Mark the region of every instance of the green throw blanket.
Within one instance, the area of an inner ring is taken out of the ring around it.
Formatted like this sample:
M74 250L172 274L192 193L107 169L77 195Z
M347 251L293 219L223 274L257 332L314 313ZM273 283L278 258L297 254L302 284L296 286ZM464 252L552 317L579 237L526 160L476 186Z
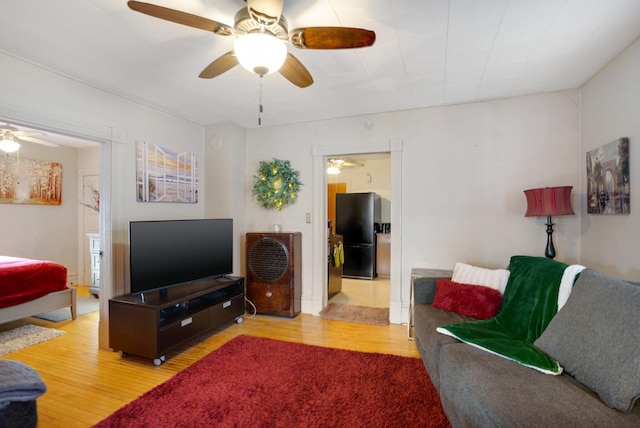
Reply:
M558 363L532 344L541 335L558 310L558 295L563 274L569 265L541 257L513 256L509 265L510 274L499 313L492 319L443 325L436 329L441 333L452 336L464 342L548 374L560 374L562 370ZM575 278L571 278L571 287Z

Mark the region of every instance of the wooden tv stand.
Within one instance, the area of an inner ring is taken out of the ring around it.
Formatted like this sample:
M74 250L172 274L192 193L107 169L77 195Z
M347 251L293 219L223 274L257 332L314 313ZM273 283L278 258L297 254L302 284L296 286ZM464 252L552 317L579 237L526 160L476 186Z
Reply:
M210 278L177 285L163 290L138 293L117 297L109 300L109 331L110 347L124 356L130 354L153 359L156 366L164 362L167 352L204 332L234 321L241 323L245 312L244 299L244 277L222 277L215 279Z

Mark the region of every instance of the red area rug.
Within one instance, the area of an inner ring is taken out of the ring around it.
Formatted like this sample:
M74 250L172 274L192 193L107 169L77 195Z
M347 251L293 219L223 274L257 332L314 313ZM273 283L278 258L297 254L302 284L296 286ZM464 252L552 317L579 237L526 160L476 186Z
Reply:
M420 359L383 354L348 351L247 336L239 336L122 408L98 424L97 427L331 427L448 427L449 423L441 407L439 398Z

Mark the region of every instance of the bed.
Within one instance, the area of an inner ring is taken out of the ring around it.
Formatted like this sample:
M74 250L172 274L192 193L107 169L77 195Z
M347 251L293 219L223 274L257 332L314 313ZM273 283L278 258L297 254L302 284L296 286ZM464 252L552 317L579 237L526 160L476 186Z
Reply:
M76 289L67 287L67 270L65 266L49 261L37 260L4 256L0 256L0 324L54 310L69 307L71 312L72 319L76 320Z

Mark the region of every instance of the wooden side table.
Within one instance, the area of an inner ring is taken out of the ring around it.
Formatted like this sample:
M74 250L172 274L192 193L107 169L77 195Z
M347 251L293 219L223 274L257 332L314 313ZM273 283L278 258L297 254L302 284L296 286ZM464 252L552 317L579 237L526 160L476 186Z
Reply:
M413 268L411 272L410 301L409 311L408 330L407 332L409 340L413 340L414 312L414 304L415 306L414 297L414 287L416 279L422 278L447 279L452 277L452 270L447 270L423 268Z

